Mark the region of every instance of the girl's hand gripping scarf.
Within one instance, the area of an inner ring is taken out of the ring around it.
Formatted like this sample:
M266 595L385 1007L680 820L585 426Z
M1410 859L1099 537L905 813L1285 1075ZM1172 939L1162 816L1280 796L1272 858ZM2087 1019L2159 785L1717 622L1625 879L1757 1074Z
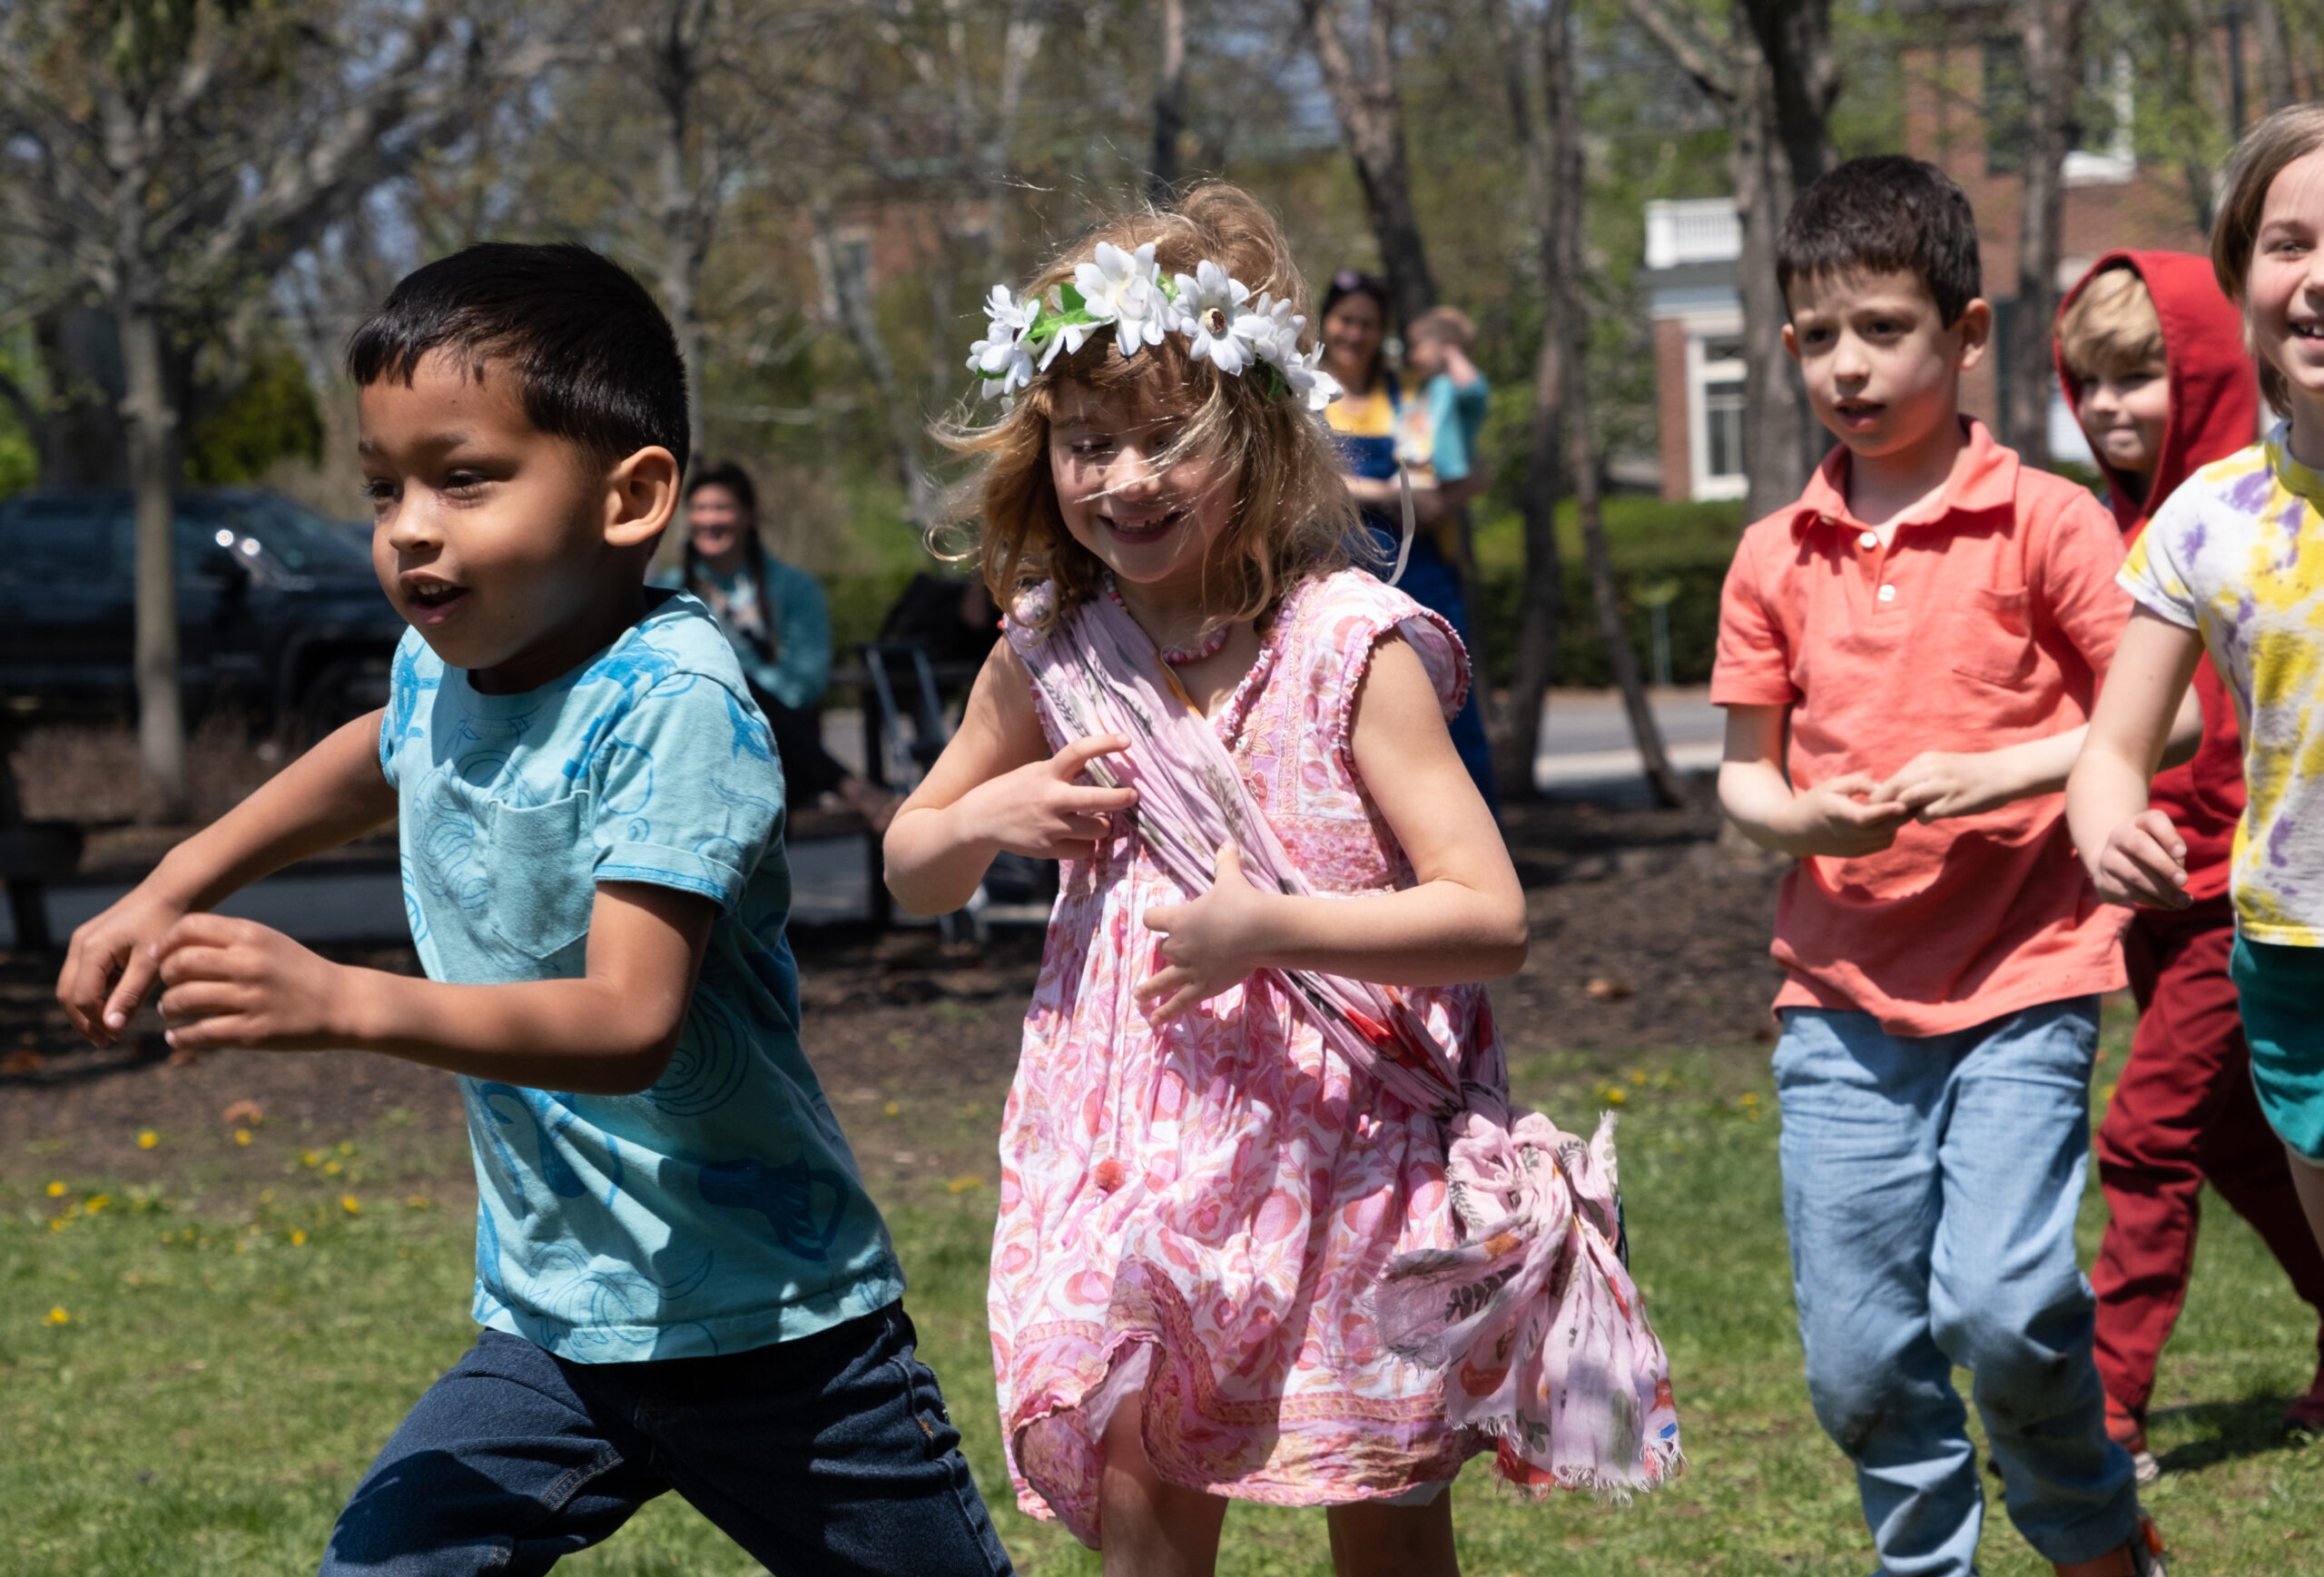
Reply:
M1588 1145L1537 1113L1510 1106L1499 1058L1464 1080L1457 1049L1442 1045L1397 989L1305 971L1268 971L1351 1065L1441 1121L1459 1247L1400 1255L1373 1294L1373 1312L1391 1352L1443 1373L1448 1421L1498 1439L1497 1471L1510 1483L1536 1496L1554 1486L1621 1494L1652 1487L1684 1466L1666 1358L1622 1261L1610 1112ZM1218 848L1233 841L1252 880L1294 896L1310 892L1209 724L1160 659L1155 643L1110 596L1076 607L1042 638L1035 604L1021 604L1008 630L1062 740L1115 732L1133 741L1127 751L1089 764L1094 780L1136 788L1133 824L1160 866L1190 894L1212 884Z

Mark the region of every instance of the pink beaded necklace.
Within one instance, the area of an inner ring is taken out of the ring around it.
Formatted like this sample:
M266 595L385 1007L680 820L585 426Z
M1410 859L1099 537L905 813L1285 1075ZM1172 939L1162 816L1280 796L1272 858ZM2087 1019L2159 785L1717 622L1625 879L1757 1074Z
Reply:
M1163 663L1174 667L1205 660L1222 650L1228 636L1228 626L1221 624L1194 646L1186 648L1162 647L1157 653ZM1115 578L1108 573L1103 582L1106 596L1128 615L1128 611L1118 594Z

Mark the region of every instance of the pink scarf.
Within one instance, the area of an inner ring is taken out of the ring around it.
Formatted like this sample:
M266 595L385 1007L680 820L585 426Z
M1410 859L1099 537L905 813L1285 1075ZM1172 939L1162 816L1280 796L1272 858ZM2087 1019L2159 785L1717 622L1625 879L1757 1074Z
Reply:
M1509 1483L1536 1496L1554 1486L1621 1494L1652 1487L1684 1467L1666 1359L1622 1260L1611 1112L1588 1144L1507 1099L1507 1074L1497 1050L1465 1079L1458 1048L1440 1043L1399 989L1305 971L1267 971L1350 1065L1441 1121L1458 1247L1399 1255L1373 1292L1373 1312L1389 1351L1443 1374L1448 1421L1497 1439L1496 1471ZM1254 883L1299 896L1312 892L1245 784L1234 761L1135 620L1110 597L1096 596L1066 615L1046 638L1035 631L1053 588L1045 584L1028 594L1008 632L1061 740L1115 732L1134 743L1087 769L1098 783L1137 789L1131 822L1161 868L1190 894L1211 885L1218 848L1233 841Z

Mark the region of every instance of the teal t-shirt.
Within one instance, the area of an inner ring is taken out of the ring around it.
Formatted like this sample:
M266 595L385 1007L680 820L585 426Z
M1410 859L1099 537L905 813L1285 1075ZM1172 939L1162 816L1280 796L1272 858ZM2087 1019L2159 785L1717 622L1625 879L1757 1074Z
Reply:
M677 1048L661 1080L635 1096L577 1095L461 1078L479 1193L475 1317L562 1356L592 1363L684 1357L748 1349L806 1336L895 1301L904 1286L887 1233L799 1040L796 971L783 931L790 905L780 767L726 637L693 596L652 594L649 616L579 669L525 695L482 695L409 632L397 653L381 742L382 769L399 794L403 884L414 941L429 979L480 985L581 977L596 882L645 882L702 894L720 907Z

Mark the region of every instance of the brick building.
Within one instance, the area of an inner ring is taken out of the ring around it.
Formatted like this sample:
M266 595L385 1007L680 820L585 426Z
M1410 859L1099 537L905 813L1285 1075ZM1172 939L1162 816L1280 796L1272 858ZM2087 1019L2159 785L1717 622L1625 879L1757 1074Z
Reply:
M1662 497L1672 498L1733 498L1745 493L1742 321L1734 280L1741 231L1730 198L1647 203L1644 283L1653 328ZM1938 164L1964 189L1977 213L1986 295L1995 307L1997 344L1964 386L1964 409L1992 422L2001 416L1996 370L2010 338L2021 330L2014 310L2023 185L2014 143L2023 115L2023 97L2011 101L2014 60L2009 44L1965 28L1955 37L1915 47L1902 56L1905 152ZM2121 58L2095 85L2116 129L2100 147L2077 150L2067 157L2060 286L2072 283L2099 255L2119 247L2206 251L2182 171L2140 163L2132 155L2127 133L2133 86L2128 58ZM2087 459L2088 450L2063 401L2053 389L2049 429L2053 459Z

